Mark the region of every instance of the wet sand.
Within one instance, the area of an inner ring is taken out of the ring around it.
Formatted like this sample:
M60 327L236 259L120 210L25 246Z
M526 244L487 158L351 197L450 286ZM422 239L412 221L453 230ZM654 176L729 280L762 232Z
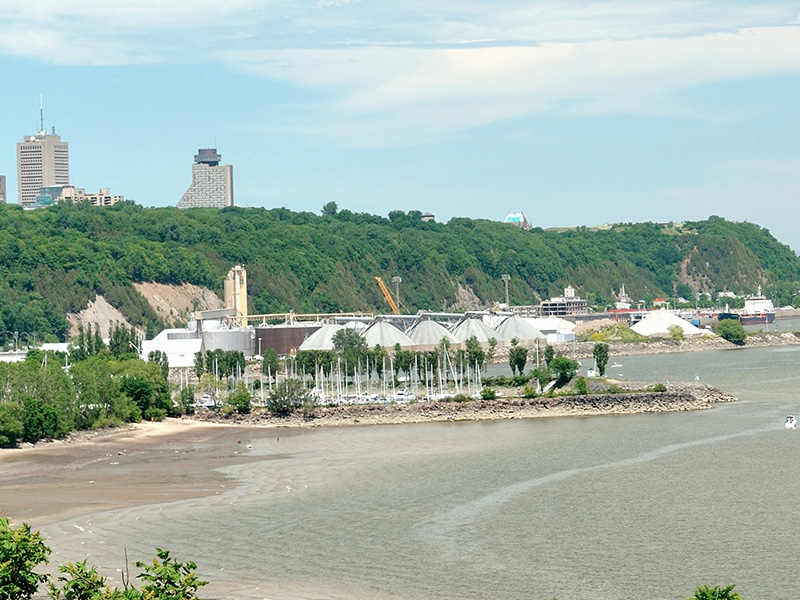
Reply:
M259 459L247 454L247 443L255 428L273 428L281 431L320 427L361 426L442 421L482 421L503 419L696 410L710 408L713 404L736 400L718 389L702 384L680 384L673 386L676 393L657 394L638 393L534 399L511 398L494 401L457 403L444 402L392 405L364 405L323 408L310 420L299 417L280 419L268 416L263 410L240 416L233 415L225 419L210 413L204 416L209 422L192 419L168 419L159 423L144 422L113 430L75 433L66 440L42 443L17 449L0 449L0 514L18 524L24 522L37 527L100 511L168 502L217 494L226 485L236 485L221 469Z
M218 492L228 479L216 469L252 460L241 454L246 442L248 428L175 419L168 419L160 423L145 422L114 430L78 433L63 441L48 442L16 449L0 449L0 516L10 518L15 525L24 522L35 527L98 511L212 495Z

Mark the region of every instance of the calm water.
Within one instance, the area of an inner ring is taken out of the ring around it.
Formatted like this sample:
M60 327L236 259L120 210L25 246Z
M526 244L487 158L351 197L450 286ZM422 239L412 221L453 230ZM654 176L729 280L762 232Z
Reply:
M74 558L80 550L95 563L118 567L119 547L126 546L131 557L152 556L154 546L170 548L177 556L197 561L202 576L213 581L203 595L244 598L463 599L521 600L558 598L562 600L685 599L701 584L720 585L734 583L745 598L793 599L798 596L795 573L800 552L800 477L800 431L783 430L784 415L800 412L800 348L776 348L616 358L623 365L609 370L630 380L671 381L701 379L740 396L740 402L705 411L687 413L346 428L288 432L254 430L251 451L264 459L232 470L244 483L213 498L99 514L45 529L59 550Z

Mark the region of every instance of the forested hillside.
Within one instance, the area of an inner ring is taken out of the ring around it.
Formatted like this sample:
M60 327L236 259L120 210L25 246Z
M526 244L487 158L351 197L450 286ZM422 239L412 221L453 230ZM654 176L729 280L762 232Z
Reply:
M557 295L569 284L602 311L623 283L631 297L647 301L659 296L695 298L696 293L729 290L746 295L760 284L777 304L792 303L800 281L800 261L795 253L757 225L730 222L717 217L676 228L653 224L623 224L600 230L580 228L563 232L519 229L502 223L456 218L446 224L421 221L419 212L391 212L388 218L327 209L324 215L255 208L205 209L145 208L128 202L107 209L83 205L60 205L36 211L22 211L17 205L0 206L0 342L7 341L14 331L64 340L67 330L66 313L81 311L98 293L126 315L132 323L154 333L164 325L131 283L149 281L170 284L186 282L209 287L221 295L225 273L238 263L247 269L251 314L278 312L389 311L373 277L380 276L387 282L399 275L401 303L405 311L463 308L465 297L482 306L504 299L503 273L510 274L509 293L512 304L535 304L541 298Z

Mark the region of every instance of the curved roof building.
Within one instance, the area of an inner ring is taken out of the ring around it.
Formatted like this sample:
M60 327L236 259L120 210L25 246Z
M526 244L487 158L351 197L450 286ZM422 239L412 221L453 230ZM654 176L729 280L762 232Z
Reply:
M488 340L493 338L497 339L498 335L496 331L484 323L480 317L468 317L463 319L452 328L451 332L458 342L464 343L469 339L474 336L480 343L484 344L488 343Z
M385 349L390 350L394 348L396 344L405 349L413 347L414 343L410 338L398 329L389 323L384 321L376 321L364 331L363 335L367 342L368 348L373 348L378 345Z
M441 343L442 339L446 339L450 344L451 347L461 344L452 333L439 323L426 319L419 321L409 330L407 334L414 344L414 350L432 350L438 347Z
M496 328L497 336L498 341L507 342L516 337L521 345L527 345L533 342L537 339L545 339L545 336L533 325L520 316L512 315L503 320Z
M319 350L334 350L333 337L338 331L345 329L343 325L329 323L324 325L319 329L306 338L298 348L298 351Z

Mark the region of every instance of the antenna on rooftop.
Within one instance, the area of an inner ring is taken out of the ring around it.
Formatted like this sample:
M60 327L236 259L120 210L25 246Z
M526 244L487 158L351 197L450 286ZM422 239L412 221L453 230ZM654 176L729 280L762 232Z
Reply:
M43 133L45 132L44 126L43 111L43 95L44 94L40 93L40 126L39 131Z

